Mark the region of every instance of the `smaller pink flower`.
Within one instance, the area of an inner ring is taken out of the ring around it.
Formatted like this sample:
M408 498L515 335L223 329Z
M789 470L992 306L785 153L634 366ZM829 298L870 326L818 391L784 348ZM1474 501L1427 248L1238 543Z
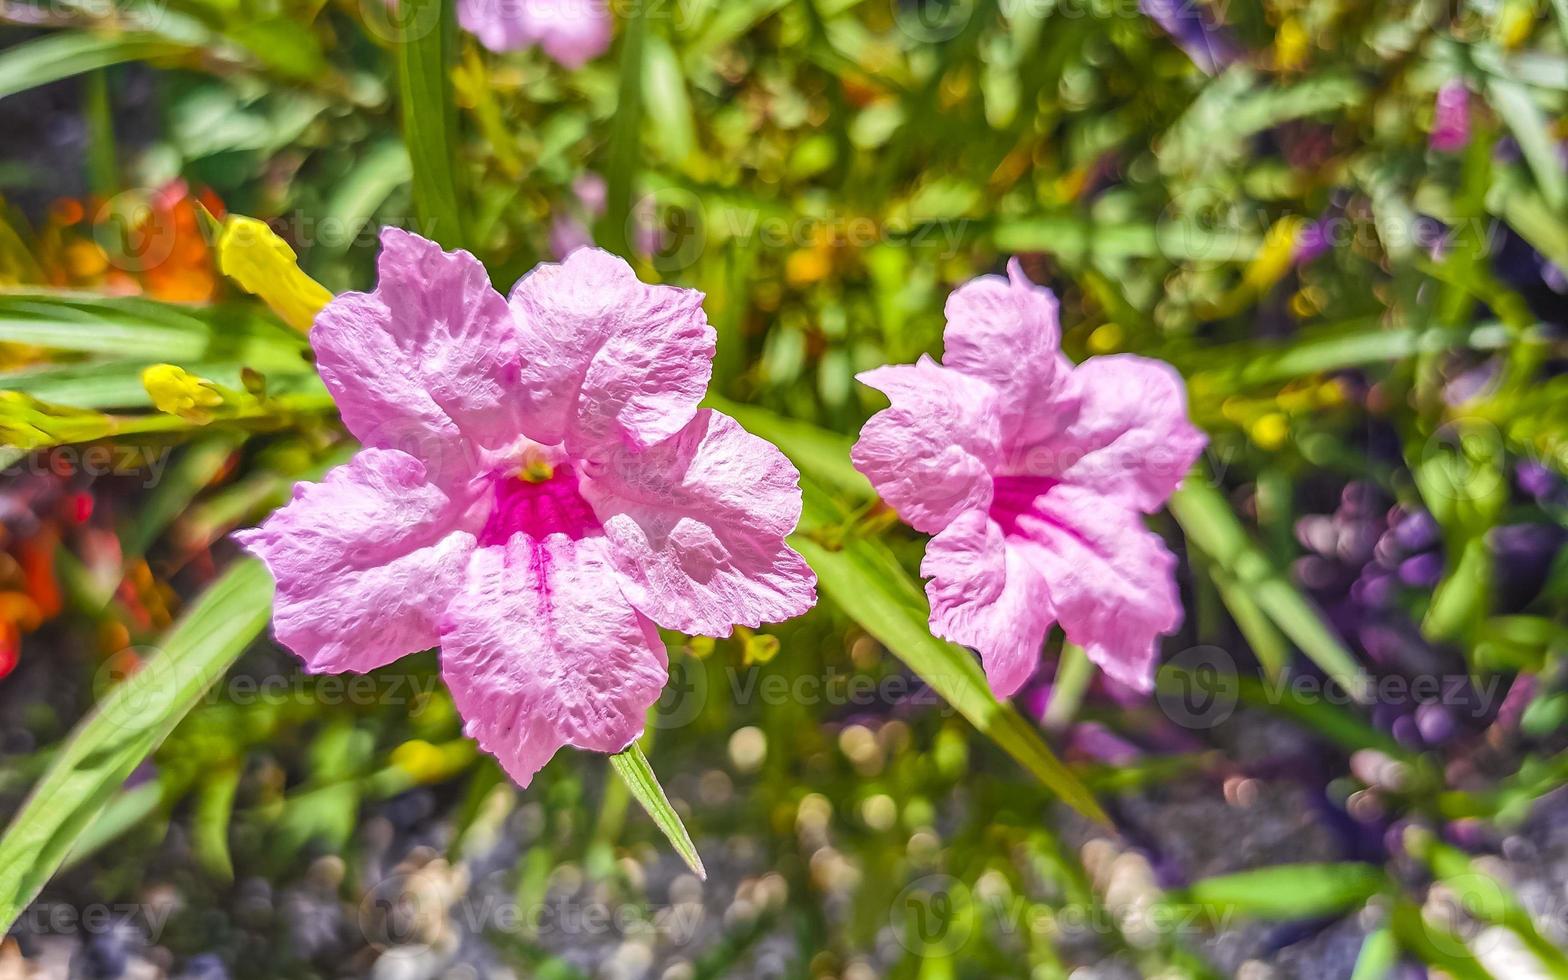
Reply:
M1014 259L1006 277L982 276L953 291L947 303L944 364L923 356L915 365L886 366L861 374L860 381L887 394L892 406L868 420L851 454L855 465L908 524L932 536L923 564L934 634L978 649L992 688L1002 698L1014 694L1033 673L1047 632L1055 621L1111 678L1144 691L1152 689L1157 636L1175 630L1181 619L1172 555L1141 518L1163 506L1205 445L1205 438L1187 419L1184 386L1175 371L1162 362L1130 355L1091 358L1076 367L1060 353L1056 301L1051 291L1029 282Z
M537 44L552 58L567 68L577 69L609 48L613 26L607 0L458 0L457 15L460 26L474 35L490 50L500 52L515 50Z
M319 483L299 483L293 501L237 540L266 563L276 580L274 635L316 672L366 672L413 652L439 645L443 673L469 733L523 786L563 746L618 752L636 738L667 679L665 650L655 627L727 637L735 624L754 626L799 615L815 602L814 575L785 541L802 512L798 472L777 449L719 413L697 407L709 380L715 340L695 290L642 284L623 260L597 249L580 249L560 264L541 265L516 284L509 301L494 291L480 262L401 230L384 230L375 292L341 294L318 314L310 334L320 374L362 450Z
M1438 152L1453 153L1461 151L1468 145L1470 137L1470 95L1467 86L1461 81L1449 81L1440 88L1436 96L1434 107L1434 124L1429 139L1430 148Z

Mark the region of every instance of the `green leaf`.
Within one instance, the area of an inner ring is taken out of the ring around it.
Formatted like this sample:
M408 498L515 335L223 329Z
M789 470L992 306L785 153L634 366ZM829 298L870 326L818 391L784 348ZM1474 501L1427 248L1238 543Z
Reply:
M1322 613L1267 558L1249 536L1223 497L1200 475L1189 476L1170 501L1170 510L1182 527L1190 543L1211 558L1235 585L1245 589L1280 630L1347 692L1359 699L1367 694L1367 679L1353 656L1323 618Z
M153 814L164 803L164 787L154 779L118 793L75 841L62 865L67 869L75 866L121 836Z
M112 65L182 53L190 49L168 40L145 34L103 34L80 32L58 32L14 45L0 54L0 98L68 77Z
M1552 977L1560 980L1568 976L1568 956L1540 932L1524 904L1507 884L1473 861L1468 854L1444 842L1424 828L1412 827L1404 834L1404 842L1409 853L1428 865L1434 875L1448 887L1467 917L1502 927L1514 932Z
M622 27L620 43L620 75L615 114L611 124L605 173L606 187L606 210L596 229L596 240L603 242L607 249L621 255L631 254L629 225L638 170L642 155L643 90L644 86L643 60L647 34L648 4L637 3L632 6Z
M451 76L455 46L455 26L451 0L399 0L397 37L391 45L396 71L404 141L411 161L414 203L419 223L418 232L450 249L466 244L457 169L457 118Z
M0 294L0 341L87 353L113 355L127 359L184 362L211 359L230 360L262 370L308 370L306 339L252 306L187 307L132 297L108 297L65 291L41 290Z
M706 880L706 872L699 855L679 816L669 802L639 745L635 742L621 752L610 756L611 766L686 863L700 879Z
M1493 980L1492 974L1480 963L1461 937L1443 925L1425 918L1420 907L1408 901L1400 900L1395 905L1390 920L1390 925L1401 947L1427 965L1437 967L1455 980Z
M1079 266L1092 260L1163 257L1172 261L1213 261L1246 262L1256 255L1262 243L1256 235L1241 230L1207 229L1196 224L1174 221L1163 225L1112 223L1068 215L1005 220L994 225L991 236L993 244L1001 252L1042 251Z
M215 878L222 881L233 880L233 866L229 843L229 833L235 799L241 778L241 768L237 763L218 768L206 776L198 793L192 825L192 846L198 862Z
M1203 88L1198 98L1158 142L1156 149L1162 170L1167 173L1214 168L1244 155L1249 137L1290 120L1342 110L1360 103L1367 94L1367 87L1351 73L1334 68L1283 86L1245 65L1238 63Z
M1325 863L1277 865L1199 880L1173 900L1208 907L1222 913L1236 912L1249 917L1268 920L1298 920L1340 914L1359 907L1386 886L1387 880L1381 868L1363 863Z
M1384 980L1393 975L1393 970L1397 964L1399 951L1397 942L1391 930L1387 928L1381 928L1369 934L1364 941L1355 964L1350 980Z
M1492 76L1487 81L1489 103L1499 114L1512 132L1535 179L1537 187L1552 213L1561 214L1568 205L1568 177L1564 173L1558 151L1557 141L1552 135L1550 122L1546 115L1535 103L1528 88L1520 83Z
M1194 391L1202 390L1231 391L1257 385L1266 385L1328 371L1401 360L1457 348L1485 351L1504 349L1520 339L1503 324L1492 322L1458 329L1409 325L1385 327L1375 320L1365 319L1302 331L1287 344L1250 342L1172 353L1169 359L1189 377Z
M650 33L645 40L644 62L642 66L647 109L650 120L659 136L659 150L664 159L679 166L696 147L695 126L690 98L679 62L669 42L662 36Z
M137 766L153 752L188 711L265 627L271 615L272 580L261 562L247 559L235 564L204 593L164 638L161 652L149 659L135 674L114 686L87 718L78 725L0 839L0 924L8 928L60 866L75 844Z
M884 543L863 538L849 538L832 547L812 533L830 532L845 519L843 513L809 482L803 481L806 505L803 527L813 529L795 534L790 541L816 571L822 593L898 657L977 728L1004 749L1066 803L1088 817L1109 824L1109 820L1089 790L1047 747L1039 734L1010 704L999 701L993 694L977 660L968 650L932 636L928 625L929 607L923 592Z
M327 202L323 218L323 226L333 228L336 233L317 244L307 255L312 269L321 268L327 259L346 253L377 210L396 189L409 182L412 174L409 154L404 144L388 138L370 147L333 191Z

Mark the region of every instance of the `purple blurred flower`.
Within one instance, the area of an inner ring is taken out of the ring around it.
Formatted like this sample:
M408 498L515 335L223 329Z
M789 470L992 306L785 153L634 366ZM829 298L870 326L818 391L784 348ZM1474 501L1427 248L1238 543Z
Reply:
M1137 746L1116 734L1104 725L1094 722L1085 722L1074 726L1071 731L1069 749L1075 755L1110 765L1127 765L1137 761L1144 754Z
M1563 481L1548 467L1536 461L1525 461L1518 465L1515 475L1516 481L1521 490L1539 502L1557 495L1563 487Z
M1330 239L1329 226L1326 218L1308 223L1297 237L1293 261L1298 265L1305 265L1314 261L1330 250L1332 246Z
M1496 570L1495 587L1500 612L1516 612L1524 608L1543 587L1555 558L1568 534L1562 528L1548 524L1517 524L1498 527L1490 532L1487 543L1494 556Z
M1221 26L1214 24L1197 0L1139 0L1140 10L1162 28L1199 68L1208 74L1215 74L1239 58L1241 52L1236 42Z
M594 244L591 228L592 221L604 213L606 202L606 185L602 176L589 172L578 176L572 183L574 202L567 203L557 210L552 219L549 235L550 249L556 260L562 260L576 249Z

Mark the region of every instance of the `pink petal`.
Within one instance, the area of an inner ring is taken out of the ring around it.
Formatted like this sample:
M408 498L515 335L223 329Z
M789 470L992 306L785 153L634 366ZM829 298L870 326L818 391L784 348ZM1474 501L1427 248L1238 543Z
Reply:
M931 603L930 627L936 635L977 649L991 686L998 697L1010 697L1027 681L1039 663L1042 644L1055 617L1044 579L1017 549L1008 545L999 526L980 510L964 512L929 542L920 570L929 579L926 590Z
M516 332L503 298L493 290L483 267L469 252L444 252L434 243L402 230L384 229L375 292L341 294L319 313L310 334L319 372L338 405L346 426L366 446L404 450L428 463L434 480L445 483L477 468L479 451L505 446L520 432Z
M1069 640L1083 647L1090 658L1114 679L1146 692L1152 689L1158 636L1176 630L1183 615L1174 578L1175 560L1159 537L1145 527L1139 515L1125 504L1068 483L1051 487L1015 518L1015 527L1004 529L1044 577L1057 616Z
M642 733L647 710L656 701L667 679L666 653L653 625L630 606L620 592L603 536L575 538L553 533L541 540L518 534L508 543L474 551L465 587L450 605L441 635L443 673L468 734L498 759L515 782L524 787L562 745L610 753L621 751Z
M1051 438L1022 453L1022 471L1053 476L1123 501L1148 513L1162 508L1204 448L1207 438L1188 421L1184 382L1174 369L1163 362L1131 355L1116 355L1088 359L1073 370L1068 386L1077 405L1066 425Z
M521 49L534 43L535 37L525 11L532 0L457 0L457 19L460 27L477 37L486 48L499 52Z
M412 456L393 450L365 449L346 464L330 471L322 483L298 483L292 502L275 512L260 528L236 533L239 543L266 563L277 583L273 627L278 641L301 657L310 671L367 671L437 643L437 618L463 581L463 571L474 544L473 534L458 529L458 508L443 491L427 482L425 466Z
M571 454L584 457L617 445L644 449L680 431L692 418L709 382L716 337L701 308L702 292L640 282L625 261L596 247L576 250L559 264L543 263L518 282L509 300L521 332L523 400L530 413L530 437L543 444L564 443Z
M910 525L928 534L938 532L964 511L987 508L992 495L990 474L998 459L999 409L996 392L988 385L923 357L914 365L886 366L858 375L860 381L888 395L892 405L868 420L850 454L855 467L868 477L881 497Z
M612 545L611 558L622 579L621 589L631 603L661 626L690 634L728 636L734 624L752 626L789 619L806 611L815 603L815 577L802 558L784 543L798 522L802 505L798 471L776 447L742 429L732 418L703 409L680 434L636 455L623 449L603 463L581 488L596 512Z
M490 50L501 52L515 50L537 43L554 59L566 67L575 69L608 49L612 31L612 20L606 0L458 0L458 20L461 27L473 34Z
M1051 396L1072 366L1061 354L1057 299L1051 291L1028 280L1016 259L1009 262L1007 278L991 275L978 277L957 288L946 301L943 365L989 383L997 392L1002 414L1002 437L1009 444L1025 437L1053 413Z
M612 21L606 0L534 0L529 5L535 36L545 52L564 67L575 69L605 52L609 48L612 32Z

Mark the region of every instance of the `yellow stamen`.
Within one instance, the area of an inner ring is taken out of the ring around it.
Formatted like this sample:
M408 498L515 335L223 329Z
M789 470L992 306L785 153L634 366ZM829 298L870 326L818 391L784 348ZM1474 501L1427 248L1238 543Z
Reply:
M537 484L545 482L552 478L554 473L554 466L548 461L538 457L533 457L528 459L518 471L517 476L527 482Z

